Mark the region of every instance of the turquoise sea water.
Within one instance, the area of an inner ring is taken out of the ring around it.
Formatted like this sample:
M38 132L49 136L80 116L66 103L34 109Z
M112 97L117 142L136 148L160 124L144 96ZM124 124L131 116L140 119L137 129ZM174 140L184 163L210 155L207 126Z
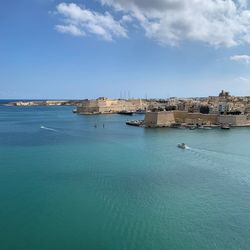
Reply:
M97 116L81 116L73 114L70 107L0 107L0 249L139 249L249 249L250 243L250 128L232 129L228 131L219 130L147 129L125 126L126 116L117 115ZM192 149L183 151L175 146L180 142L186 142Z

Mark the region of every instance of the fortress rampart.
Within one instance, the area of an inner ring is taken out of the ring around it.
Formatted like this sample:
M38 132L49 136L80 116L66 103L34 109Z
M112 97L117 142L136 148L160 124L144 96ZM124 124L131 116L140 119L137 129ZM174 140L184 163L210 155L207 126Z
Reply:
M170 126L176 123L182 124L193 125L215 125L228 124L232 126L241 126L250 125L250 120L248 120L246 115L227 115L211 114L193 113L189 113L185 111L163 111L161 112L148 112L145 114L144 125L147 127L155 127Z
M123 100L115 99L115 100L104 98L98 98L100 99L92 100L86 100L82 101L81 105L77 108L77 113L82 114L99 114L114 113L126 110L127 111L135 111L138 109L143 109L147 107L146 103L139 99L129 100Z

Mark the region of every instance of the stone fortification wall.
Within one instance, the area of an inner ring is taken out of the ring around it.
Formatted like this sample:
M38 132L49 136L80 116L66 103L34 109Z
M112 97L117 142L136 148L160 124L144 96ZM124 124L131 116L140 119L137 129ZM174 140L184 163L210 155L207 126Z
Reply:
M144 122L145 126L153 127L156 126L168 126L174 123L178 123L197 124L209 124L207 125L213 124L217 124L218 122L218 115L214 114L209 114L193 113L189 113L185 111L172 111L166 112L168 111L164 111L162 112L147 112L145 116Z
M158 116L157 113L159 112L147 112L145 115L144 119L144 123L147 127L151 127L151 126L153 127L157 125L157 120Z
M162 111L164 112L148 112L145 114L144 123L147 127L164 126L169 126L173 123L175 122L174 113L175 112L168 112Z
M141 108L145 108L146 106L147 105L140 100L120 100L102 99L98 99L96 100L86 100L82 101L82 105L77 108L77 112L81 114L105 113L113 113L125 110L130 111L134 111Z
M190 113L183 111L175 111L174 113L175 117L175 121L178 123L196 124L209 124L207 125L213 124L217 124L218 122L218 115L216 114L208 114L194 113Z
M178 123L184 123L187 121L185 121L188 115L188 112L186 111L175 111L174 114L175 122Z
M247 116L245 115L220 115L218 120L220 124L228 124L234 126L243 126L249 123L250 123L248 119L247 121Z
M82 102L81 106L77 107L77 112L80 113L98 113L99 111L99 109L97 100L86 100L82 101Z
M169 126L173 123L175 122L174 112L169 112L165 111L167 112L158 112L157 115L157 125L160 126Z

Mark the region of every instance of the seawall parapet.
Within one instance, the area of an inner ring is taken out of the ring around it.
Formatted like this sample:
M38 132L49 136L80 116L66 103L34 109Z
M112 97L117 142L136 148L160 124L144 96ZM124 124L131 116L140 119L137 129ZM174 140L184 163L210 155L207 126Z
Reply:
M219 126L222 124L227 124L233 127L246 126L250 126L250 119L247 119L247 115L227 115L213 114L191 113L184 111L164 111L160 112L146 112L144 120L144 127L173 127L174 124L190 125L207 126Z

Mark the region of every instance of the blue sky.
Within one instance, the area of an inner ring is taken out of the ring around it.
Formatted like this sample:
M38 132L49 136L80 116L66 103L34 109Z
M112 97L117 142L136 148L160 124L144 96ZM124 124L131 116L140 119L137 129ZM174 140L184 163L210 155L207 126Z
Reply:
M0 2L0 98L57 98L74 98L78 99L105 96L114 98L122 96L138 97L163 98L174 96L202 96L215 95L222 89L228 90L235 95L250 95L250 14L249 1L239 0L218 1L208 0L199 5L191 4L192 0L158 0L154 1L144 0L75 0L68 1L46 0L10 0Z

